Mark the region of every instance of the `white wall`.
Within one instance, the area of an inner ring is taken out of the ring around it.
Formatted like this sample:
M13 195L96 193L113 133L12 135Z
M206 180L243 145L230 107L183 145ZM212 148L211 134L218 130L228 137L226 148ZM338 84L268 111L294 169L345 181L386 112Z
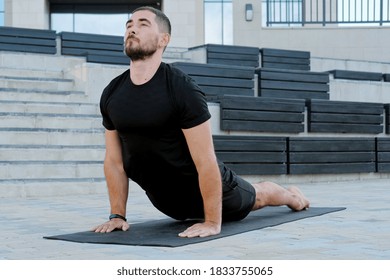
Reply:
M292 49L310 51L312 56L329 58L373 61L377 61L381 62L385 61L390 62L390 52L388 51L390 47L390 28L302 28L280 29L271 28L271 29L261 28L254 37L258 39L253 39L253 43L258 43L258 47L266 47Z
M5 25L7 26L28 28L39 29L49 29L49 5L47 0L5 0Z
M164 0L162 8L164 12L170 19L172 27L172 36L170 46L175 47L186 47L186 48L203 44L204 40L204 21L203 0Z
M359 60L385 62L390 62L390 27L359 27L343 28L334 26L318 27L302 27L288 28L262 27L261 20L262 10L261 1L247 0L249 1L233 0L234 8L234 44L253 46L261 48L275 48L297 50L310 51L312 57L319 57L350 60ZM254 19L250 22L246 22L244 17L245 3L252 3L254 11Z

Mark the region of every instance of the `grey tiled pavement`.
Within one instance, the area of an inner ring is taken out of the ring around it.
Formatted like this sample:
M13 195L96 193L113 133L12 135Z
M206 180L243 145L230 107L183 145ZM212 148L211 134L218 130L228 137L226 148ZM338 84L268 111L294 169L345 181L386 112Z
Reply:
M390 260L390 178L341 182L319 183L306 183L299 185L311 201L312 206L346 206L346 210L272 227L206 242L175 248L112 245L84 244L43 239L43 236L61 234L87 230L99 223L104 222L109 210L107 195L101 194L36 198L0 198L0 259L7 260L88 259L92 260L107 259L168 259L252 259L287 260L292 259L305 260L309 259L316 260L359 259ZM166 217L152 207L140 189L136 186L131 193L128 206L128 216L131 221L138 222Z

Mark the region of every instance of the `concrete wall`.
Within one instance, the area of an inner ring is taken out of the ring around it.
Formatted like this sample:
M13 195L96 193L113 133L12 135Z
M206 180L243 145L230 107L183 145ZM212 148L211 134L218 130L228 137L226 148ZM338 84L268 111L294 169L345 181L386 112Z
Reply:
M359 60L385 62L390 62L390 27L357 27L345 28L334 26L299 27L291 28L262 27L261 19L262 15L262 10L261 1L247 1L233 0L234 8L234 45L245 45L263 48L265 47L274 48L310 51L312 56L337 59L352 60ZM250 22L245 21L244 12L246 3L252 3L254 11L254 19Z
M204 44L204 9L203 0L169 0L167 1L163 1L163 10L170 19L172 27L172 36L170 46L177 47L190 47Z
M312 56L339 59L347 59L373 61L383 61L390 62L390 52L388 51L390 46L390 28L297 28L283 29L269 28L271 29L261 28L257 33L250 37L252 42L244 41L248 45L254 45L258 44L259 48L265 47L298 50L310 51Z
M5 0L5 25L7 26L28 28L39 29L49 29L49 5L47 0Z

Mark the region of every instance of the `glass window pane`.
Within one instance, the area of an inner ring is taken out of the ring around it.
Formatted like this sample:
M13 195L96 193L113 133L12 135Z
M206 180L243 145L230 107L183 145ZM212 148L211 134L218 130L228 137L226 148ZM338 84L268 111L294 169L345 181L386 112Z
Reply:
M208 44L208 43L215 44L221 44L222 42L222 18L221 3L205 3L205 43Z
M233 9L232 0L204 0L205 20L205 43L224 44L233 44Z
M73 32L73 14L67 14L60 13L56 14L51 14L51 30L55 30L56 32L60 32L64 31Z
M223 44L227 44L229 45L233 44L233 7L232 3L224 3L223 10Z
M116 35L123 36L125 31L125 24L129 17L129 14L75 14L75 32L88 33L97 34Z
M4 26L4 8L5 10L4 5L4 0L0 0L0 26Z

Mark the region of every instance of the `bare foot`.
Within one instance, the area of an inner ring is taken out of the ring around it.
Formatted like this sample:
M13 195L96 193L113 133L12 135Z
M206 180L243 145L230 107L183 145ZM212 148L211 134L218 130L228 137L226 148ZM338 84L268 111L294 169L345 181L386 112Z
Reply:
M293 207L289 206L292 210L297 211L305 210L305 209L309 208L310 204L309 200L308 200L300 190L298 187L293 186L287 189L287 190L293 194L293 195L297 200L297 205Z

